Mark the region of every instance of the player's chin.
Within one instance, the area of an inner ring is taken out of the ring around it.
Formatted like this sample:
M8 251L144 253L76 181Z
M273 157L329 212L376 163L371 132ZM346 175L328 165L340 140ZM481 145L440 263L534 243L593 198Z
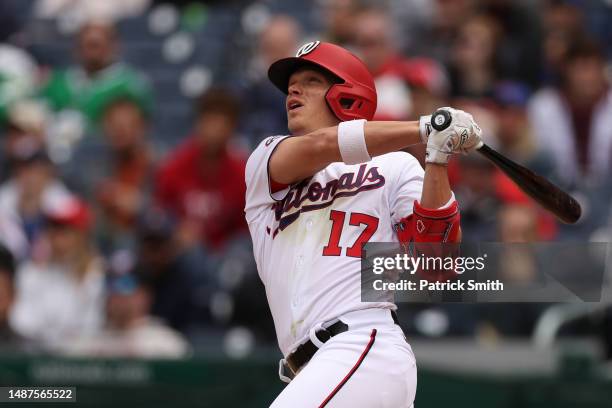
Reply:
M305 126L304 125L302 118L301 118L297 116L289 115L288 120L288 128L291 134L296 136L302 134Z

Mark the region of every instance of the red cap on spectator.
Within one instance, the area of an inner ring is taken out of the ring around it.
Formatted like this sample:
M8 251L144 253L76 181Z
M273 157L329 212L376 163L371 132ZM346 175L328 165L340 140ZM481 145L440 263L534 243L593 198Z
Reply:
M558 232L558 226L553 216L538 208L532 200L507 176L497 169L494 176L495 178L496 193L498 197L503 203L508 204L522 205L530 207L534 207L538 210L537 229L538 235L540 239L550 240L555 238Z
M423 88L437 95L443 95L447 93L448 89L448 79L446 73L440 64L434 60L426 58L412 58L401 65L400 70L400 74L409 85L415 87Z
M52 223L71 227L85 231L90 228L92 221L91 213L86 203L75 197L67 200L60 200L52 205L48 205L44 210L44 214L47 220Z

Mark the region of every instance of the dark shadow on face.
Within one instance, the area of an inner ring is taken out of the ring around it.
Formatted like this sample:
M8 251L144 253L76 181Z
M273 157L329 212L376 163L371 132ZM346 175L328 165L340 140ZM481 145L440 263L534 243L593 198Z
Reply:
M124 330L130 328L137 322L148 315L151 307L151 296L149 290L142 286L139 286L129 293L112 293L108 296L107 303L107 317L109 325L115 328Z
M127 100L114 102L105 112L103 122L104 132L112 149L118 151L124 150L140 146L144 140L146 129L146 119L142 111L138 105L131 101Z
M87 24L81 28L78 38L78 45L77 49L79 61L85 70L91 74L105 68L112 63L116 55L117 48L116 35L113 25L96 22Z

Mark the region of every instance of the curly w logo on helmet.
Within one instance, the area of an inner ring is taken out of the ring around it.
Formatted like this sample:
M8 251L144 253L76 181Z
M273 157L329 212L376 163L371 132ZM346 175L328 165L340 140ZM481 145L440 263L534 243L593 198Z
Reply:
M305 44L297 51L296 56L296 57L300 57L309 53L313 51L320 43L320 41L313 41L315 42L310 42Z

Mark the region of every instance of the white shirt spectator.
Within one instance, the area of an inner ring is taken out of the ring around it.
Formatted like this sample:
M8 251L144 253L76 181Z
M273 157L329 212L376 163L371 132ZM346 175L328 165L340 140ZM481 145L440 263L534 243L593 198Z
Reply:
M126 17L134 17L143 14L150 4L152 0L115 0L93 1L71 0L38 0L34 8L34 14L40 18L62 18L68 15L76 19L80 22L93 19L100 19L114 21Z
M102 263L99 259L94 259L89 265L81 281L61 265L26 263L19 269L16 278L16 301L11 311L10 322L15 331L25 337L39 341L48 349L55 349L68 339L97 332L102 325L104 312L104 296L105 280Z
M593 112L589 138L587 174L581 174L576 151L574 129L571 121L572 115L560 92L554 89L544 89L534 95L528 107L529 115L540 149L549 153L556 159L556 171L563 180L570 183L580 181L585 175L589 181L599 182L612 171L610 163L612 159L612 88L595 108Z
M136 322L132 327L122 330L106 328L94 336L82 337L71 343L67 343L62 352L68 355L77 356L100 357L125 357L148 358L180 358L188 356L191 350L189 345L182 335L167 326L160 320L150 317L144 317Z
M21 193L19 185L15 180L9 180L0 186L0 242L4 243L11 251L16 258L20 261L31 255L32 246L35 246L35 242L28 242L28 238L24 226L24 222L19 210L19 204ZM58 203L65 203L73 197L69 190L61 182L56 180L49 183L43 190L40 197L40 203L41 211L46 208L59 205Z
M7 44L0 44L0 76L3 80L0 84L0 107L7 110L11 105L28 96L35 90L37 74L37 67L35 62L30 55L20 48Z
M0 204L0 244L4 245L11 253L16 260L19 261L23 260L27 255L29 246L27 238L22 229L18 219L12 214L4 210Z
M21 218L18 211L19 199L21 194L19 186L14 180L9 180L0 186L0 208L12 217ZM62 203L72 198L72 195L62 182L55 180L57 181L51 181L44 189L41 195L41 209L54 206L58 203Z

